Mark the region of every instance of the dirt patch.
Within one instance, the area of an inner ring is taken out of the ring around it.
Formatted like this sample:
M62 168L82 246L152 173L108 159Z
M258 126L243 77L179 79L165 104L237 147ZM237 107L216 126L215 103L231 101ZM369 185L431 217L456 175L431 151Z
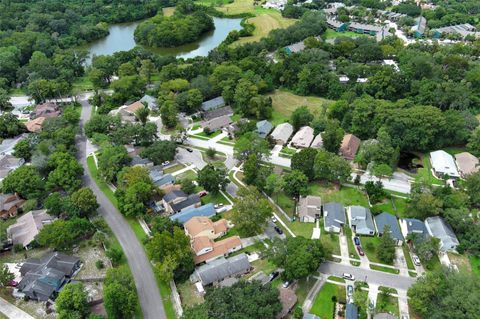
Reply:
M472 272L471 265L467 257L465 257L465 256L453 253L448 253L448 256L452 264L456 265L457 266L459 270L463 270L465 271Z

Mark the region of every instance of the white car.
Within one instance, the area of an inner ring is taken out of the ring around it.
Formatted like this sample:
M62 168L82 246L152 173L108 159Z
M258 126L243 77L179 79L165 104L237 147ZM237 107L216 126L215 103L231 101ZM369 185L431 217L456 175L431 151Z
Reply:
M166 166L170 164L170 162L168 161L166 161L162 163L162 166Z
M272 216L271 219L273 223L276 223L277 221L276 217L274 216Z
M420 266L421 264L420 260L418 256L412 256L413 263L417 266Z
M343 273L342 276L344 279L354 281L355 279L355 277L351 274L347 273Z
M283 281L282 287L284 288L288 288L290 286L290 282L289 281L285 281L284 283Z

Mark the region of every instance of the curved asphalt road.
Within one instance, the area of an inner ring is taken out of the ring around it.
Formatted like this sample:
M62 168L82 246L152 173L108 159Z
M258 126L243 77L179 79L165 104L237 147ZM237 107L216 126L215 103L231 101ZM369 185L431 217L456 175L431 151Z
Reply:
M94 181L88 169L86 161L86 138L82 131L81 137L77 139L78 156L78 160L84 168L85 173L83 180L85 186L91 188L96 195L98 202L100 206L98 211L105 219L120 243L127 258L136 286L143 314L145 319L166 319L163 303L150 263L142 246L139 242L131 228L124 218L99 188ZM92 108L87 99L82 98L80 102L82 106L81 119L81 129L89 119L91 114Z

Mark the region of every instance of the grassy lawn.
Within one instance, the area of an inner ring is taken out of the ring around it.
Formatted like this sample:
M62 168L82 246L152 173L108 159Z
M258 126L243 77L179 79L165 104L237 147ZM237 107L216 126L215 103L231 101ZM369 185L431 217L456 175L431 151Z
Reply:
M161 297L162 297L164 309L167 317L169 319L177 319L176 314L174 309L171 295L172 293L171 289L169 284L162 281L154 271L154 273L156 278L157 284L159 288Z
M177 288L178 292L180 295L182 306L186 308L199 304L203 302L203 297L198 293L196 288L194 284L187 280L186 282L179 284L177 284Z
M341 255L339 241L339 237L337 234L333 233L325 232L323 226L323 218L320 222L321 233L320 240L325 248L333 254L336 255Z
M278 205L291 217L293 217L295 212L295 201L290 197L284 193L282 193L284 192L273 195L272 198L277 204ZM238 173L237 176L238 178Z
M326 185L318 183L310 183L309 186L309 195L316 195L322 197L322 202L327 203L332 201L341 203L345 206L355 205L359 205L368 207L368 201L366 197L363 192L355 188L349 187L343 187L342 185L338 191L333 185Z
M429 153L427 153L423 155L422 164L423 162L423 168L419 168L415 180L417 182L424 181L428 183L428 184L437 185L444 185L443 181L438 179L434 177L431 171L431 167L429 159Z
M222 203L226 205L230 204L230 202L220 193L213 194L215 193L209 193L209 194L201 198L201 201L203 205L210 203L217 204Z
M240 39L233 43L233 46L251 42L257 42L268 35L271 30L282 28L286 28L293 24L298 20L294 19L288 19L281 16L280 12L276 11L271 12L262 13L255 17L247 19L247 22L255 25L255 29L252 35L247 37L241 37Z
M392 296L388 296L388 295L383 293L379 293L377 298L376 307L377 312L385 312L389 313L398 318L399 317L399 313L398 298Z
M76 90L77 92L84 91L93 90L93 85L86 75L83 77L77 78L73 84L73 89L71 89L75 92Z
M313 223L306 223L295 221L294 222L288 223L287 226L291 229L294 234L298 236L302 236L309 239L311 238L315 224Z
M408 269L411 270L415 270L415 268L412 260L410 255L408 246L405 243L402 247L404 256L407 264Z
M261 271L263 271L267 276L277 268L272 262L267 259L259 259L251 263L253 269L247 277L251 277L257 273Z
M162 171L166 174L170 174L180 170L186 167L182 164L175 164L175 165L167 167Z
M335 305L332 301L332 296L337 296L337 299L345 299L345 287L336 285L331 283L325 283L320 291L316 297L311 308L310 312L318 316L323 319L329 319L333 318Z
M426 270L433 271L440 269L442 267L439 259L437 255L434 255L429 262L425 264L424 262L423 266L424 266Z
M274 125L277 125L286 121L289 119L294 110L302 106L306 106L314 113L318 112L322 107L333 103L333 101L325 99L319 97L309 96L302 96L296 95L288 91L284 90L275 90L275 92L269 95L272 99L273 112L272 115L272 120L271 120Z
M370 269L394 274L399 274L399 271L400 270L387 267L380 266L374 265L370 265Z
M166 7L162 9L163 11L164 16L171 16L173 15L175 11L175 7Z
M200 137L210 139L215 137L221 134L222 133L221 129L210 134L206 134L205 132L201 132L194 135L192 136L196 137Z
M196 180L197 176L197 173L195 171L191 170L187 170L187 171L180 174L176 176L176 180L179 181L177 180L187 179Z
M339 277L333 276L329 276L328 279L329 280L341 283L345 283L345 279Z
M380 243L380 239L379 237L375 237L361 236L360 239L362 247L366 255L370 261L378 263L382 263L381 262L376 255L376 250Z
M465 255L454 253L448 252L448 256L452 264L458 267L458 268L461 272L472 273L472 269L470 261L467 255Z
M347 239L349 253L349 257L358 259L359 258L358 253L354 244L351 238L352 238L352 231L348 226L344 226L344 229Z
M298 280L297 285L295 292L297 296L297 303L298 305L302 305L305 300L308 293L313 286L315 284L316 280L315 278L305 278L307 279L302 279Z
M97 168L95 164L95 162L93 156L89 156L87 159L87 164L90 172L95 181L95 182L100 189L107 197L116 208L118 209L118 203L113 191L109 188L106 182L98 176Z
M280 155L284 155L288 157L292 157L297 151L296 149L290 148L286 146L284 146L280 152Z
M375 205L374 207L380 211L390 213L399 217L405 217L405 216L407 209L408 204L406 199L394 197L393 196L389 199L387 199L385 203Z
M322 38L326 39L330 39L340 37L342 36L347 37L353 37L368 36L368 35L356 33L351 31L339 32L335 31L331 29L327 29L323 35Z
M479 257L471 256L470 255L469 259L471 267L472 272L478 276L476 277L480 277L480 259Z

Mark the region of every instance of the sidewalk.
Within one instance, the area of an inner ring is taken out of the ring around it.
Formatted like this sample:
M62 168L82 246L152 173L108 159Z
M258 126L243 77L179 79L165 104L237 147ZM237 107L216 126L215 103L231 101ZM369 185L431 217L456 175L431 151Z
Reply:
M0 298L0 313L2 313L7 317L11 319L36 319L22 310L15 306L11 304L2 298Z

